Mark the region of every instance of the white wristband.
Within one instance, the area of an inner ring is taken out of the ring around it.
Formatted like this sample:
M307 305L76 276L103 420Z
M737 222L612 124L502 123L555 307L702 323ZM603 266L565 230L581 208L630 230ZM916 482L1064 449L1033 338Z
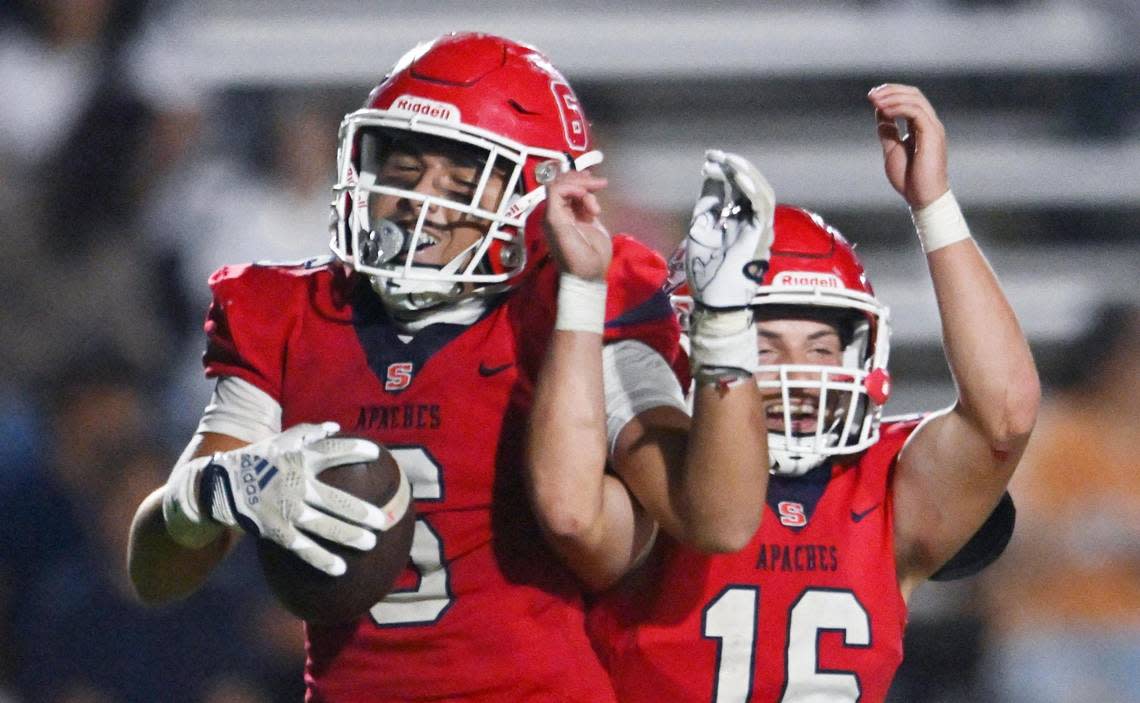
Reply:
M167 531L173 540L184 547L198 549L215 540L226 528L200 511L198 501L198 486L203 470L211 462L212 456L203 456L175 465L164 489L162 509Z
M757 340L752 312L748 309L726 312L697 309L693 314L691 323L690 350L692 372L695 377L705 368L726 369L735 369L748 374L754 373L758 364Z
M555 329L567 331L580 331L603 334L606 309L606 297L607 287L605 281L586 280L567 273L561 273L560 278L555 325Z
M961 210L952 192L948 190L947 192L925 207L918 210L911 210L912 219L919 239L924 252L928 254L938 249L970 237L970 232Z

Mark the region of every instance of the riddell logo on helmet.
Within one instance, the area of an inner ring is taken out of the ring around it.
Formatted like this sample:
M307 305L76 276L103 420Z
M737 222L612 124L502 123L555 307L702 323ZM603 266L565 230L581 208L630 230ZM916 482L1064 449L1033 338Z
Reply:
M411 95L404 94L395 99L391 105L390 110L394 112L409 113L447 122L460 123L460 111L455 105Z
M840 278L832 274L814 272L794 271L785 271L774 277L772 284L778 286L812 287L836 289L845 288Z

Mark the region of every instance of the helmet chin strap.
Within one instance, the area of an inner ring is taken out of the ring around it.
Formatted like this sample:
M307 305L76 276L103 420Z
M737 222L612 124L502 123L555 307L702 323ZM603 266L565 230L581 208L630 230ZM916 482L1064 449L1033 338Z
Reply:
M462 297L463 284L455 282L441 281L412 281L374 276L369 276L373 290L380 296L384 305L390 312L410 314L423 312L456 301Z
M771 463L769 472L775 475L796 477L801 476L825 462L829 456L815 453L798 453L783 449L769 448L769 454ZM768 436L772 438L772 432Z
M369 277L374 290L381 298L386 308L395 313L417 313L433 309L442 305L453 303L466 296L464 284L460 282L439 280L401 279L377 276L373 275ZM477 244L473 243L454 257L445 265L437 269L441 275L453 274L465 263L470 252L474 250Z

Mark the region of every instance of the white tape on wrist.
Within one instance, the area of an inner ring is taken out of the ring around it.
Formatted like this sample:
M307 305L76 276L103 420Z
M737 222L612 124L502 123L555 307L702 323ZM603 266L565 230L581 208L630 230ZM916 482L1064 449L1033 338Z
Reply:
M916 210L911 210L912 219L919 239L924 252L928 254L936 250L970 237L970 232L961 210L952 192L948 191L926 207Z
M751 310L719 312L698 309L692 316L690 343L691 347L690 353L693 376L699 376L703 368L736 369L746 374L753 374L758 364L756 331Z
M555 325L555 329L567 331L580 331L603 334L604 330L607 285L605 281L596 281L583 279L568 273L561 273L560 278Z
M198 503L198 486L203 470L211 462L212 456L203 456L175 465L164 489L162 509L167 531L173 540L183 546L196 550L215 540L226 529L222 525L216 522L207 515L203 514Z

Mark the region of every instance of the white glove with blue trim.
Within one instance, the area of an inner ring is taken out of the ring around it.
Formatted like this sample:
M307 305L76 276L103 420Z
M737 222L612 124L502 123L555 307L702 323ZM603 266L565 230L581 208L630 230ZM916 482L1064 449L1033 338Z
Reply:
M376 536L368 530L386 530L395 522L378 507L318 480L321 471L335 466L378 459L380 447L364 439L333 436L340 428L332 422L320 424L300 424L272 437L238 449L180 463L173 470L164 490L163 513L171 538L185 546L197 549L216 539L225 527L238 528L287 548L315 568L335 577L347 570L343 559L317 544L306 532L351 548L369 550L376 544Z

